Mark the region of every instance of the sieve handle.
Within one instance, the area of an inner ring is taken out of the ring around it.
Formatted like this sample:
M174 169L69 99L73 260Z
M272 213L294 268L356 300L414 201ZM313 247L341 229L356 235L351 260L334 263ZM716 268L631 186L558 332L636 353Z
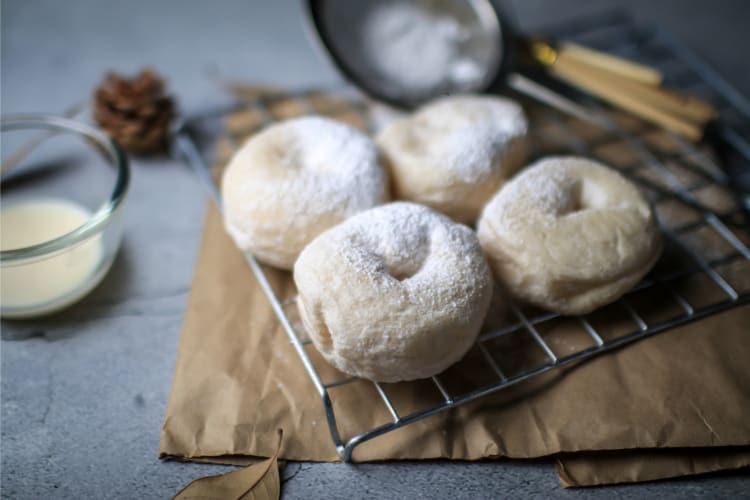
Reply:
M657 81L661 81L661 74L645 66L578 46L563 43L559 48L542 41L531 41L531 52L535 60L546 66L553 75L566 82L646 120L679 133L692 140L701 140L706 125L719 115L709 103L662 87Z
M557 51L559 59L565 57L589 66L594 68L598 68L614 75L618 75L627 79L649 85L660 85L663 80L663 76L661 72L654 68L602 52L591 49L571 42L563 42L559 44Z

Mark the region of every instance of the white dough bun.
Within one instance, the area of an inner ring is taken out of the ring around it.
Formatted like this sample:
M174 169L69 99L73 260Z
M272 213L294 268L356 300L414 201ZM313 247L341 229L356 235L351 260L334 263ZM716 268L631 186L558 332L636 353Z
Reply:
M375 381L388 382L425 378L441 372L464 356L474 342L486 315L493 291L492 277L473 231L426 207L412 203L396 202L365 211L322 233L304 249L295 265L294 278L299 293L298 306L303 323L316 347L327 361L343 372Z
M489 96L459 95L439 99L426 105L414 113L385 127L376 138L391 172L395 198L421 203L445 214L457 221L470 224L475 222L483 206L505 181L526 162L527 154L526 138L528 123L521 106L509 99Z
M655 215L650 205L635 185L613 170L600 163L580 157L550 157L541 160L529 167L504 186L485 207L478 224L478 237L494 273L503 286L514 296L546 309L570 315L587 313L616 300L633 287L655 264L663 247Z
M224 173L221 184L225 228L241 250L251 252L262 262L284 269L291 269L297 257L306 244L323 231L359 212L389 201L388 176L380 161L376 145L368 136L353 127L324 117L307 116L288 120L272 125L249 139L232 158Z

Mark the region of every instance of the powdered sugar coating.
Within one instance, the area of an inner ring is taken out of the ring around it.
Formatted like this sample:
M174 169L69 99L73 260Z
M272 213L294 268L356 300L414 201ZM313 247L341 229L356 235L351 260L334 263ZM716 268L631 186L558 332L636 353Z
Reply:
M617 299L631 287L653 266L661 250L661 240L653 211L636 186L614 171L595 161L576 157L549 157L535 163L504 186L484 209L478 225L478 237L496 275L512 294L544 308L567 314L583 314Z
M398 202L368 210L321 234L303 250L294 268L294 277L299 293L298 303L303 321L317 348L328 361L344 372L380 381L408 380L430 376L443 370L463 356L473 343L489 306L492 290L492 281L475 235L470 229L420 205Z
M225 227L240 249L252 252L263 261L289 270L302 248L319 233L358 212L388 201L388 176L380 164L376 146L365 134L347 125L323 117L307 116L274 124L248 140L232 159L225 172L222 181Z
M374 73L380 79L399 89L402 99L436 95L445 90L465 90L479 87L485 78L485 70L495 47L489 45L494 42L486 36L475 19L467 18L460 6L443 6L439 9L431 9L417 3L407 2L379 2L369 11L361 30L363 37L362 47Z
M464 95L442 98L424 107L412 116L389 125L379 134L377 141L387 158L394 180L397 197L423 203L462 222L473 222L484 204L507 178L521 166L526 157L525 137L527 133L528 124L521 107L511 100L497 97Z

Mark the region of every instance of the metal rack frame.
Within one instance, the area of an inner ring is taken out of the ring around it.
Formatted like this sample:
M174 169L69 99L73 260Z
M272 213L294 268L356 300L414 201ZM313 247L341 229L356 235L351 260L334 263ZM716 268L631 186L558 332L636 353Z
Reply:
M558 121L573 117L603 130L603 139L591 142L580 138L570 131L565 144L575 154L594 156L598 147L614 140L627 144L638 156L634 164L616 167L624 174L642 185L652 196L652 201L675 200L699 214L698 220L677 226L661 225L667 243L681 254L686 263L668 273L652 274L617 302L632 320L632 330L609 339L586 317L572 318L591 339L591 346L563 356L558 355L540 332L542 326L563 318L556 314L540 311L529 313L520 304L510 304L513 321L498 328L484 332L478 337L476 345L494 381L476 389L456 394L448 389L442 374L431 378L431 382L442 397L442 401L433 407L401 415L382 384L370 382L390 414L391 421L349 437L341 436L330 389L363 381L353 376L325 383L306 350L310 341L290 318L290 308L294 307L296 298L284 301L275 292L261 265L248 253L245 257L322 400L333 441L342 460L349 461L355 448L362 443L425 418L478 399L555 369L581 361L655 334L743 304L750 303L750 290L737 290L716 268L744 260L750 263L750 250L738 235L746 229L739 210L719 215L704 205L696 195L701 189L711 186L726 186L728 180L710 157L693 145L677 137L673 137L679 148L678 153L665 154L653 150L641 137L650 127L644 124L636 131L621 127L602 106L582 95L573 100L520 74L510 74L508 80L508 87L520 95L542 104L548 111L546 119ZM614 40L606 39L598 46L614 52L637 48L641 56L650 49L664 58L664 48L679 64L667 57L687 84L696 83L687 76L697 74L697 82L708 85L714 94L710 96L720 108L739 110L750 120L750 110L743 98L693 56L662 33L636 29L625 16L607 14L607 26L620 34ZM487 343L512 334L522 334L543 352L545 361L514 374L506 374L491 353ZM221 209L221 197L204 157L191 136L191 122L186 122L176 135L175 150L185 158ZM675 316L659 321L649 321L632 304L633 300L648 290L664 290L681 312ZM708 305L694 305L675 284L684 278L696 275L704 276L722 292L722 298ZM732 253L708 259L685 242L686 233L705 229L713 231L732 249ZM706 168L690 167L698 182L687 184L669 169L666 162L687 159ZM264 113L269 124L272 120L267 107L273 103L273 96L243 104ZM643 168L658 173L662 182L654 182L638 175ZM586 42L586 22L573 26ZM303 105L312 92L296 92L296 96ZM738 146L750 149L750 144L738 135L733 139L745 142ZM602 18L587 25L601 28Z

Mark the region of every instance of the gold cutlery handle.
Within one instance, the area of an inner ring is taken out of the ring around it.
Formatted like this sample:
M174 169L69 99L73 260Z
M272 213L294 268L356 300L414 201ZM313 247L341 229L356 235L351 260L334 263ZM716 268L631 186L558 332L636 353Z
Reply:
M651 85L661 85L663 78L662 73L654 68L598 51L570 42L564 42L559 45L558 53L587 65L598 68L619 76L646 84Z
M532 41L531 51L534 58L548 68L551 74L568 83L646 120L679 133L693 140L698 140L702 137L705 125L719 115L710 104L700 100L663 87L656 82L661 81L661 73L642 65L575 45L563 44L558 48L541 41Z

